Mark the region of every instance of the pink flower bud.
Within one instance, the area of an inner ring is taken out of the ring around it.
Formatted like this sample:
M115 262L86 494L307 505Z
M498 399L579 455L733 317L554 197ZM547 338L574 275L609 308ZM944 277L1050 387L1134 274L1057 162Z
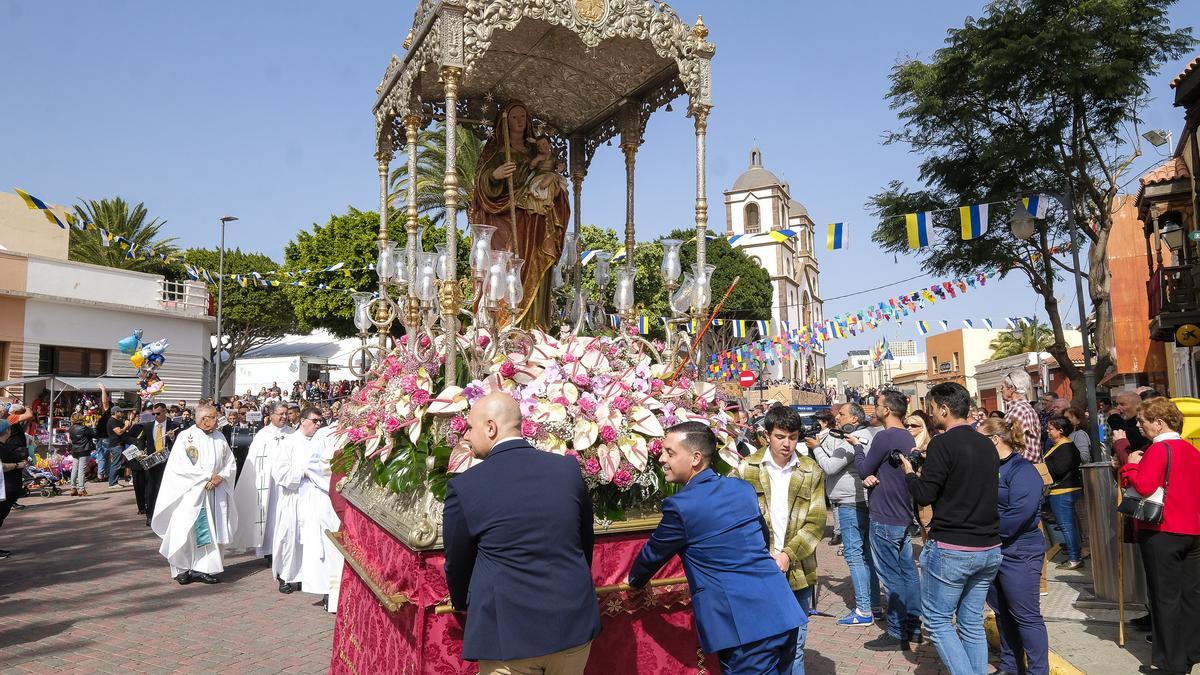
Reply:
M600 436L603 442L608 443L614 442L618 436L617 430L609 425L604 425L600 431Z
M517 371L515 365L510 361L506 361L500 367L499 371L502 376L506 378L510 378L514 377Z

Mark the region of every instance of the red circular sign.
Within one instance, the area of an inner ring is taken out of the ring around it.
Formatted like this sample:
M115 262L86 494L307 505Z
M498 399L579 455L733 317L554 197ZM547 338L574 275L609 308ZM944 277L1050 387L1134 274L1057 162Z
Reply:
M753 386L757 378L753 372L749 370L743 370L739 375L738 380L740 385L745 388L749 388Z

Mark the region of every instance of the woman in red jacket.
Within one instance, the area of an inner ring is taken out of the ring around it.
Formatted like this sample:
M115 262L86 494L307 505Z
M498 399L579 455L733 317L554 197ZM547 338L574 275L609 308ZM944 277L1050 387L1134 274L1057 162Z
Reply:
M1200 638L1194 628L1200 623L1200 451L1182 438L1183 414L1173 402L1161 397L1143 401L1137 420L1141 433L1153 441L1144 452L1132 452L1122 471L1122 482L1142 495L1150 495L1161 487L1166 487L1162 522L1157 525L1139 521L1140 547L1148 581L1153 636L1152 667L1143 665L1142 672L1189 673L1193 665L1200 661Z

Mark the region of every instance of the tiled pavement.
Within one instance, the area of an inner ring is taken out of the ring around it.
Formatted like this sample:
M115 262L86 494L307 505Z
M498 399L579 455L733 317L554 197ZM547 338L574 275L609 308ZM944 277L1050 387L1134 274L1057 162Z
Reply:
M320 609L318 597L307 594L280 595L264 563L246 556L228 557L222 584L179 586L170 580L167 564L157 553L158 540L134 511L132 490L89 484L90 499L25 497L28 508L13 512L0 532L0 547L14 550L13 557L0 561L0 672L168 673L227 672L235 673L326 672L334 618ZM934 648L926 643L910 653L871 653L860 646L881 633L879 627L838 627L833 617L842 616L852 595L844 560L824 543L817 553L822 576L817 608L832 617L813 617L807 642L806 665L809 674L944 673ZM1078 609L1074 601L1089 598L1086 575L1053 571L1049 596L1043 600L1053 650L1090 675L1128 675L1149 657L1143 634L1127 629L1127 648L1117 647L1115 618L1106 610Z
M0 547L14 551L12 558L0 561L0 673L33 673L205 673L322 673L328 669L334 617L321 609L319 596L307 594L280 595L264 562L247 556L227 557L221 584L180 586L171 580L167 563L158 553L159 540L136 513L131 488L108 490L100 484L90 483L91 498L25 497L26 509L13 511L0 531Z

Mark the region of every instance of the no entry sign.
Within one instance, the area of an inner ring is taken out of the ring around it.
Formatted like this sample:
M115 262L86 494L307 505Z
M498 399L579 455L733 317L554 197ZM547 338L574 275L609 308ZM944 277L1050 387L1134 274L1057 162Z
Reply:
M743 370L739 375L738 381L741 386L748 389L753 386L757 378L753 372L749 370Z

